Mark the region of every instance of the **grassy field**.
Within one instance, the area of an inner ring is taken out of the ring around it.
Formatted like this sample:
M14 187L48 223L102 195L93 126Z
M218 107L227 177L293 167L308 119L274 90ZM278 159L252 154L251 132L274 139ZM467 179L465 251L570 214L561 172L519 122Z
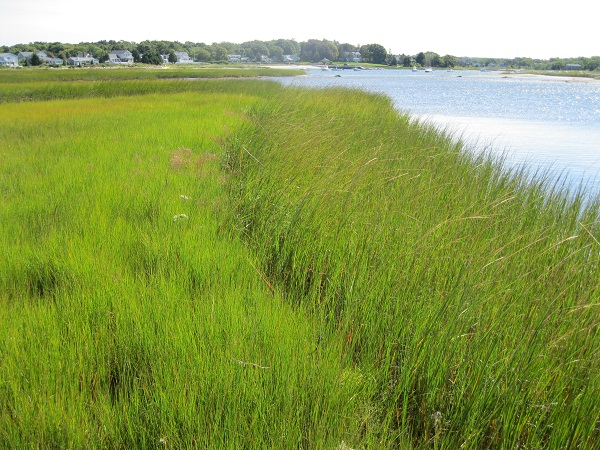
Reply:
M232 89L236 93L236 88L226 83L209 83L215 79L231 79L303 75L305 71L288 69L236 68L173 68L161 69L139 68L67 69L36 68L23 70L0 70L0 103L62 99L79 99L89 97L109 97L139 95L155 93L169 94L179 92L184 92L213 90L222 92ZM264 89L255 84L254 89Z
M6 102L0 105L0 196L0 448L330 448L595 448L600 438L600 351L598 331L600 236L597 201L581 194L568 196L544 180L533 186L486 156L473 157L441 133L398 114L384 97L343 90L310 91L286 88L264 80L163 80L141 79L68 82L42 79L0 84ZM21 102L20 84L28 87L32 101Z
M299 70L252 67L234 67L236 68L203 66L197 67L171 67L167 66L162 68L152 67L113 67L98 68L62 68L58 69L46 67L30 68L18 70L6 69L0 71L0 84L8 83L15 84L34 82L65 81L63 82L84 81L147 80L182 79L248 78L297 75L301 75L305 71Z

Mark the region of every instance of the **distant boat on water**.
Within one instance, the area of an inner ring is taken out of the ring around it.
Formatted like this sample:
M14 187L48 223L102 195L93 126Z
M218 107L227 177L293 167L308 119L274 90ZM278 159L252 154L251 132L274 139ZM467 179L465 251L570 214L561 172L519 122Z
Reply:
M430 67L429 67L425 69L425 72L428 73L433 71L434 70Z

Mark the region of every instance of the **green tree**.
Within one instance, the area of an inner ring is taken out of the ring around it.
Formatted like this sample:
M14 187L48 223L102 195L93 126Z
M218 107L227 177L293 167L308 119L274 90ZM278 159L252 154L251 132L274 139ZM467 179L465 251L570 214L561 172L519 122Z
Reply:
M300 58L304 61L318 61L318 55L316 51L316 46L319 41L312 39L307 40L309 41L303 41L300 43L301 47Z
M50 43L47 48L49 53L54 54L52 55L57 56L61 54L65 50L65 46L62 43L56 42L52 43Z
M35 51L28 61L29 65L34 66L38 66L42 64L42 61Z
M172 49L169 53L168 58L169 63L176 63L177 61L177 56L176 56L174 51Z
M587 70L596 70L600 69L600 56L593 56L589 58L587 58L586 67Z
M134 59L134 62L138 63L141 62L142 57L141 59L140 52L136 49L138 48L135 48L131 50L132 55Z
M363 61L372 63L377 64L386 64L387 52L383 46L379 44L368 44L360 47L360 51Z
M382 45L378 44L370 44L371 62L377 64L386 64L387 53L386 49Z
M215 45L225 48L228 54L237 54L239 50L240 45L232 42L224 41L222 42L217 43L219 44L212 44Z
M283 49L283 54L288 55L296 55L300 54L301 50L300 44L294 40L282 39L278 39L272 42L273 44Z
M436 52L427 51L429 52L425 52L425 57L424 64L429 67L439 67L442 65L442 61L439 55L440 54L434 53Z
M336 45L332 41L324 40L317 44L316 48L319 60L328 59L326 60L334 61L338 59L338 50Z
M196 60L199 61L206 62L211 60L211 54L207 49L203 48L198 48L193 51Z
M158 65L162 65L163 61L162 58L158 52L158 51L154 50L150 50L150 51L144 53L142 57L142 63L147 64Z
M227 59L228 53L226 48L217 45L212 47L212 51L211 55L213 60L218 61L227 61Z
M338 50L336 45L332 41L324 40L309 39L311 40L300 42L301 48L300 56L303 61L309 61L316 62L325 59L333 61L337 60L338 56Z
M444 55L442 58L442 63L443 67L450 68L456 67L457 59L455 56L449 55Z
M416 55L415 60L415 61L418 65L423 66L425 63L425 54L424 52L420 52Z
M278 62L282 62L283 61L284 49L276 45L269 45L269 52L272 59Z
M360 53L363 61L366 62L371 62L372 58L369 45L362 45L359 50Z

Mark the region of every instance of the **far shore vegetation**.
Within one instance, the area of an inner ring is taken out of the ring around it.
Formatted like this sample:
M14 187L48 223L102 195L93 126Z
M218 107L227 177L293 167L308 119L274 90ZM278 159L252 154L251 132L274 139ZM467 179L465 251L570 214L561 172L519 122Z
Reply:
M600 56L575 56L568 58L539 59L526 57L504 58L497 58L492 55L442 55L430 50L410 54L388 50L383 45L375 43L358 45L325 39L311 39L299 42L292 39L276 39L267 41L255 40L241 43L225 42L206 44L201 42L155 41L148 40L140 42L105 40L75 44L55 42L36 42L11 45L0 45L0 52L9 52L15 54L22 52L43 52L50 57L60 58L65 61L71 56L82 55L90 55L98 59L99 63L106 64L109 58L109 53L114 50L126 50L132 53L134 63L151 63L158 64L162 61L177 61L175 53L184 51L192 63L228 64L232 62L257 63L288 63L293 62L316 63L348 63L357 62L398 67L424 67L455 68L492 67L504 69L520 69L554 71L568 70L574 67L587 72L600 70ZM33 63L31 57L23 59L20 64L41 64L44 62L35 56Z
M540 70L533 70L531 71L527 71L527 73L543 75L554 76L570 77L583 78L591 78L595 79L600 80L600 71L570 70L560 70L556 71Z
M186 69L91 70L0 70L0 197L0 448L199 449L597 449L600 437L600 200L584 190L571 191L559 180L507 169L499 158L477 153L444 131L398 112L387 97L346 89L300 89L264 79L225 76L217 70L210 78L190 80ZM161 72L182 76L163 80Z

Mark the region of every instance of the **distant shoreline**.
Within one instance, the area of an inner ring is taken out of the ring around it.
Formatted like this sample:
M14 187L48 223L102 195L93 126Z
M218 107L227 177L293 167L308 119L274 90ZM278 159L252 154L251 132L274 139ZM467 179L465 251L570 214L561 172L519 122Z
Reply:
M543 73L538 74L534 73L513 73L501 71L493 71L493 73L503 78L515 78L519 77L526 78L536 78L549 80L554 80L568 82L596 82L600 81L599 78L580 76L555 75ZM291 69L302 70L304 69L317 70L322 68L322 66L316 65L308 65L293 64L289 65L261 65L258 67L285 69ZM399 70L409 70L407 69L396 69ZM437 69L441 71L446 69ZM459 71L463 69L455 69Z
M575 76L556 75L546 74L519 73L518 73L506 73L501 76L509 78L517 77L532 78L537 78L549 80L555 80L567 82L596 82L600 81L600 79L591 77Z

